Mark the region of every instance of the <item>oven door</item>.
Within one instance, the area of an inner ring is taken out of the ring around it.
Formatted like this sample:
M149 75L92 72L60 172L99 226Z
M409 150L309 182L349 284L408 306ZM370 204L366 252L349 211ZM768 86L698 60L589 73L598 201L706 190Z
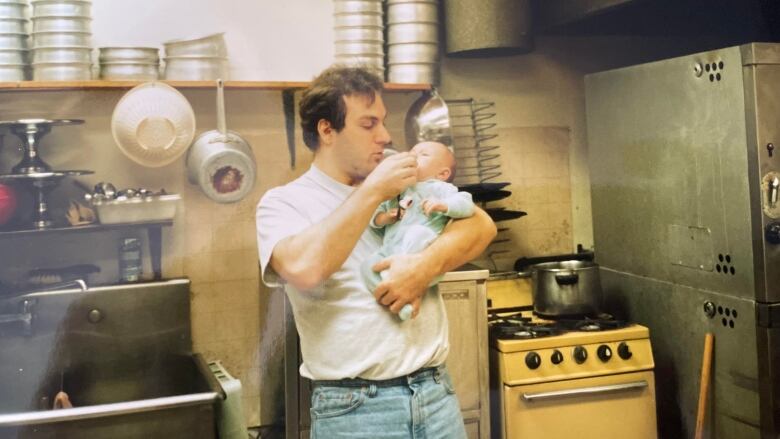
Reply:
M539 438L555 439L575 437L579 439L623 439L627 437L639 439L657 439L654 376L652 371L648 371L519 386L503 386L504 439Z

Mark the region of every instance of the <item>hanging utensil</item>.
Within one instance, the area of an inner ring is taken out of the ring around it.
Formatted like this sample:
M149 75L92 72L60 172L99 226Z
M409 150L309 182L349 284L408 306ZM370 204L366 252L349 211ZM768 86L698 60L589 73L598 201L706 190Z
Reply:
M290 157L290 163L291 169L295 169L296 158L295 147L295 115L294 94L294 90L289 89L282 92L283 104L283 109L285 120L285 125L288 149Z
M217 123L218 129L205 132L198 136L188 152L186 163L189 181L194 184L198 184L203 192L212 200L222 203L235 202L242 199L253 189L256 178L256 166L251 146L238 133L227 131L224 100L224 83L220 78L217 82Z

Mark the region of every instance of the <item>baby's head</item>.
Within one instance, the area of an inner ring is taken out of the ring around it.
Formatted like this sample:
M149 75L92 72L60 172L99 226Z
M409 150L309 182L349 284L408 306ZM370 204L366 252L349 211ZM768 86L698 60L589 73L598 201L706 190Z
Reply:
M422 181L433 178L444 181L452 181L455 175L456 163L454 155L448 147L442 143L429 141L416 144L411 151L417 155L417 180Z

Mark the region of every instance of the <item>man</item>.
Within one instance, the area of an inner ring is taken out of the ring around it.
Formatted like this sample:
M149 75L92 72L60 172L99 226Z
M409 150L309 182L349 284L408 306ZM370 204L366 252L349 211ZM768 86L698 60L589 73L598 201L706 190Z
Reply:
M311 169L290 184L270 190L260 201L256 215L262 279L271 286L284 279L299 333L303 359L300 374L313 380L311 438L465 438L462 416L444 364L448 349L448 328L442 297L426 288L433 278L478 256L495 236L496 228L488 216L479 209L471 218L454 221L434 243L420 253L392 257L373 266L376 271L387 270L388 277L372 292L367 291L360 272L360 263L381 247L381 237L367 227L378 205L416 182L416 158L410 153L398 153L383 160L383 149L391 140L384 123L386 113L381 94L383 84L379 78L359 68L333 67L321 73L303 94L299 110L305 143L315 153ZM396 315L409 302L413 307L412 319L403 323Z

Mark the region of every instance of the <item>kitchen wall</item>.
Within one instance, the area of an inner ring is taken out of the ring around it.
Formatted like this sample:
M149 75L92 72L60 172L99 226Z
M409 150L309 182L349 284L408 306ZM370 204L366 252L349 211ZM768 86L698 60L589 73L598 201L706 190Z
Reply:
M191 308L195 349L210 359L222 359L228 370L242 380L247 421L251 425L278 423L282 418L282 296L259 285L254 227L254 207L266 189L289 181L305 171L312 158L296 133L298 166L290 170L279 92L243 90L227 90L228 127L248 138L258 162L257 189L243 201L228 205L215 204L186 182L183 158L163 168L143 168L123 157L110 135L110 115L123 90L76 92L5 92L0 102L0 120L39 116L85 118L84 126L57 128L43 140L42 156L57 169L93 169L96 175L80 178L88 185L108 180L120 187L163 187L184 197L173 227L164 231L164 276L192 278ZM446 97L495 101L504 180L511 182L512 198L496 204L528 211L529 216L506 224L513 245L501 247L511 251L496 260L496 269L510 268L514 258L572 251L576 243L592 245L582 78L583 73L628 64L685 49L677 41L592 38L538 38L536 51L526 56L471 60L443 59L441 93ZM308 80L328 64L332 56L330 2L303 0L274 1L194 0L186 3L186 19L181 2L142 0L127 2L94 0L94 45L155 45L169 39L226 31L234 79L271 80ZM0 242L0 280L21 280L30 267L50 267L81 263L97 263L103 270L98 280L115 277L119 233L97 235L51 236ZM182 90L195 109L199 132L215 127L214 94L212 90ZM395 139L403 138L403 115L418 93L395 93L386 95L391 133ZM0 172L7 172L19 158L14 140L6 137L0 153ZM81 197L79 191L66 181L52 196L54 208L63 209L68 199Z

